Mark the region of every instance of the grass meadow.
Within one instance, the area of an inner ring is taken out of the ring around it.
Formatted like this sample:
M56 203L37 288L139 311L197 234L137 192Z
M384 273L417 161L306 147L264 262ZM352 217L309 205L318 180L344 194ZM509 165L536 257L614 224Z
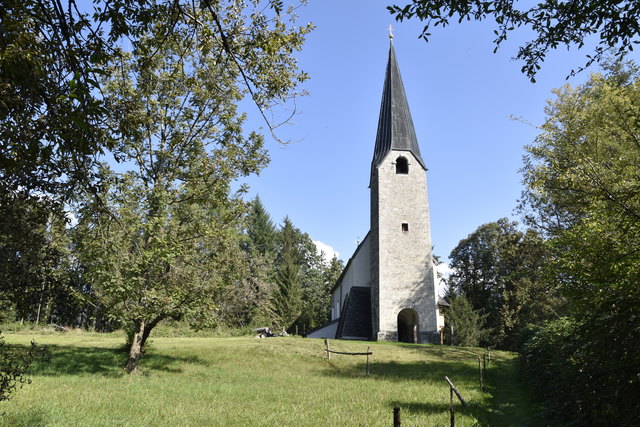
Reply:
M24 332L4 335L8 344L27 345L32 339L47 348L47 360L36 362L31 375L32 383L16 391L9 401L0 403L0 426L153 426L158 425L191 426L388 426L393 424L393 407L401 406L402 426L449 426L449 387L443 377L447 375L470 405L465 409L455 400L456 426L483 425L498 426L541 425L540 411L518 379L516 354L504 352L492 352L492 362L487 368L484 391L480 391L477 356L485 353L483 349L386 343L331 341L331 350L353 352L372 351L370 375L365 377L365 356L332 355L331 361L324 356L324 341L292 337L259 339L244 337L218 338L192 337L154 337L137 373L129 376L121 370L127 357L123 349L124 333L102 334L82 332L60 333Z

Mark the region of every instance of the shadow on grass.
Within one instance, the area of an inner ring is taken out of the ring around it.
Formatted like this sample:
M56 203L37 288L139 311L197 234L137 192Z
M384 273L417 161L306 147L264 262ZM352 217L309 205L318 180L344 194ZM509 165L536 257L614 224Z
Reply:
M40 408L31 408L27 410L11 413L0 413L0 425L14 426L19 427L23 426L34 427L46 426L48 424L46 415L44 410Z
M455 397L454 408L456 413L468 415L476 419L480 425L493 426L540 426L545 425L541 409L534 401L529 390L521 381L518 374L518 358L491 363L485 374L485 383L481 400L473 402L467 407L463 407ZM449 377L464 396L464 388L477 388L478 366L472 363L461 363L462 359L469 362L470 356L450 359L447 352L448 361L444 362L430 361L408 362L375 362L370 365L370 378L374 380L379 379L390 381L416 381L433 384L441 384L448 397L448 387L444 379L445 376ZM388 402L389 408L398 406L409 413L444 414L449 412L449 405L429 402L429 396L425 396L425 402L405 402L394 400ZM348 378L365 377L365 363L359 363L346 367L342 366L336 361L330 361L331 370L324 370L324 375ZM471 351L471 356L477 354Z
M523 382L519 374L519 358L514 358L509 360L501 361L498 366L491 366L487 371L488 380L484 390L489 394L488 405L492 410L480 418L483 424L494 426L545 426L550 424L545 421L542 406L535 400L531 391Z
M405 381L410 380L446 384L444 377L447 376L455 382L457 378L475 378L477 375L477 368L469 364L463 364L458 361L446 362L421 361L419 362L376 362L370 363L370 377L374 379L381 379L393 381ZM346 367L339 366L336 364L329 362L332 369L324 372L325 375L331 376L352 378L365 375L365 363L360 363Z
M36 375L54 376L67 375L79 375L90 374L111 377L119 377L125 375L123 368L127 359L127 351L121 348L113 348L46 345L44 357L35 361L30 372ZM207 364L197 357L177 357L149 352L141 359L139 367L142 372L159 371L177 373L182 372L181 365L186 364Z
M397 406L401 408L401 418L403 413L411 415L419 415L423 414L428 415L445 415L448 417L450 413L450 409L449 404L442 404L426 402L425 403L409 402L405 402L394 400L389 402L389 409ZM485 412L482 407L474 406L463 407L457 399L454 403L454 414L458 416L463 415L469 416L476 419L480 422L480 425L491 425L489 424L485 424L480 421Z

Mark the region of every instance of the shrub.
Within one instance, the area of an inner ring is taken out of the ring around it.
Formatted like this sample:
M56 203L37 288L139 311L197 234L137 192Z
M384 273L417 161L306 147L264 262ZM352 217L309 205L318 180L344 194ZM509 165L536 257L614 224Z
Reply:
M629 328L629 323L638 322L633 316L623 316L626 312L620 304L608 311L583 319L562 318L531 329L521 351L523 374L540 395L551 415L566 423L581 425L609 425L626 426L636 425L640 412L640 354L638 350L638 326ZM635 336L629 336L628 330L636 330ZM621 327L620 322L626 322L625 328Z
M32 382L26 376L33 360L41 353L41 349L37 346L35 342L31 342L31 347L25 350L15 348L8 345L0 334L0 402L9 399L12 392L26 383Z

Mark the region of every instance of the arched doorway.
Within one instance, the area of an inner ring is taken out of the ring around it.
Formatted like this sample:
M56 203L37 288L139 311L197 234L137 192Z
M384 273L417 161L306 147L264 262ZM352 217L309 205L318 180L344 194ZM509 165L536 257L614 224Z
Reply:
M413 309L405 308L398 313L397 321L398 327L398 342L413 343L417 343L418 327L418 315Z

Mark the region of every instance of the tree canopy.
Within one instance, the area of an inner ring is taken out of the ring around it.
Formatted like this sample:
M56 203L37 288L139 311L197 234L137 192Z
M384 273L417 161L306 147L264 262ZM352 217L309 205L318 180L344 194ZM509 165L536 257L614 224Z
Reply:
M218 317L221 288L237 281L245 266L241 263L239 233L245 209L244 187L232 188L236 180L261 170L268 162L262 135L242 129L246 116L236 107L248 92L257 104L265 108L291 94L304 77L297 69L292 52L300 49L309 28L288 26L279 15L267 19L257 1L247 7L243 1L226 4L185 4L171 10L176 15L169 28L164 21L153 22L140 34L130 50L116 49L105 64L105 72L100 81L106 124L115 137L109 152L121 167L103 164L98 171L102 181L95 191L85 190L76 202L80 210L77 247L97 300L107 308L108 314L128 329L132 339L126 371L134 372L150 332L164 319L184 319L196 326L211 325ZM251 84L261 88L260 93L248 88L244 79L249 69L254 71ZM220 30L223 21L227 25L225 31Z
M551 374L536 380L543 393L571 393L569 414L574 422L625 425L634 423L639 413L625 409L638 406L631 396L640 394L640 354L637 350L640 334L640 178L638 171L640 158L640 73L634 64L610 63L605 74L593 74L588 82L575 88L568 85L555 92L557 98L549 103L546 110L547 118L535 143L527 147L528 153L523 171L526 186L522 200L527 220L545 234L551 251L549 271L569 301L571 310L569 318L541 329L531 342L527 353L534 369L538 360L551 360L556 373L562 371L566 386ZM602 395L617 396L613 401L603 401ZM552 402L554 409L567 405L561 402Z
M519 5L517 1L423 0L412 0L412 2L403 6L394 5L387 8L400 21L406 19L417 18L425 23L420 37L427 41L431 35L430 31L432 27L449 25L451 19L458 22L474 20L479 21L493 19L495 23L494 35L495 52L507 38L511 32L521 28L533 32L533 39L520 46L515 58L524 62L521 70L534 82L535 76L549 51L563 46L581 48L592 43L591 39L597 39L596 47L586 56L587 62L583 68L605 59L608 54L612 54L619 58L633 50L633 45L639 43L640 27L638 20L640 13L640 2L633 0L609 0L592 2L543 0Z
M286 20L295 12L295 5L285 10L280 0L229 1L131 0L80 2L76 1L2 0L0 4L0 100L0 177L6 185L37 190L58 197L68 197L77 189L96 184L100 177L95 166L104 154L114 147L118 137L107 117L110 113L103 96L101 80L108 75L106 66L120 55L121 45L139 49L152 32L156 36L155 45L145 53L151 58L175 35L188 31L199 35L199 43L216 41L215 46L204 47L200 54L226 66L234 75L240 91L254 100L271 130L277 125L266 119L264 111L295 96L297 84L306 77L303 73L294 71L295 58L290 54L299 48L301 37L310 27L297 29ZM247 43L253 34L265 37L258 43ZM229 13L241 9L247 14Z
M481 311L485 316L485 326L490 332L481 337L481 343L516 350L522 334L527 325L549 319L562 304L555 287L547 280L544 267L548 260L548 251L541 236L533 230L520 231L517 223L501 217L498 221L481 225L465 239L461 240L450 254L452 273L447 281L450 293L454 298L458 295L465 296L475 310Z

